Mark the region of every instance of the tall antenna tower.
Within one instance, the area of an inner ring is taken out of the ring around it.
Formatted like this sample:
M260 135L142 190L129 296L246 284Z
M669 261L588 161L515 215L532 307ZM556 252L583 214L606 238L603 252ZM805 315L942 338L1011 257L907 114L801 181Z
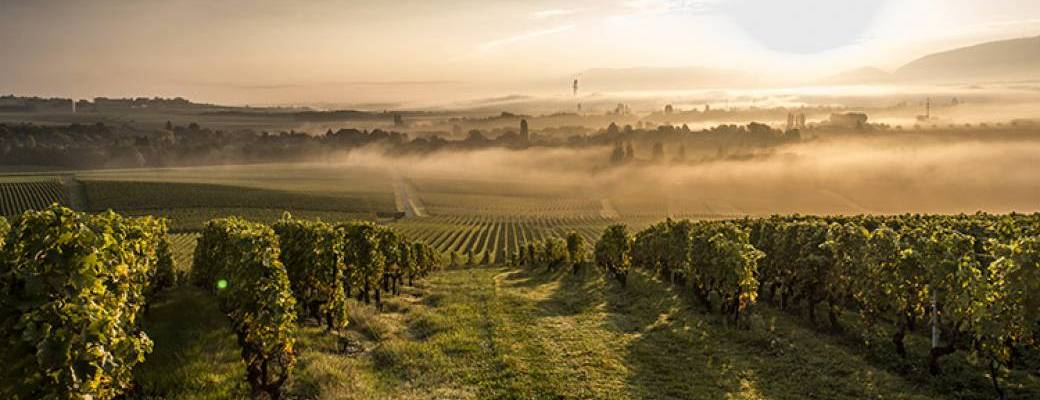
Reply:
M579 79L581 75L582 74L579 74L574 78L572 86L572 94L576 101L577 99L577 95L579 87ZM577 110L580 114L581 110L581 103L577 101Z
M926 122L931 120L930 111L930 97L926 98L926 113L923 115L917 115L916 119L917 119L918 122Z

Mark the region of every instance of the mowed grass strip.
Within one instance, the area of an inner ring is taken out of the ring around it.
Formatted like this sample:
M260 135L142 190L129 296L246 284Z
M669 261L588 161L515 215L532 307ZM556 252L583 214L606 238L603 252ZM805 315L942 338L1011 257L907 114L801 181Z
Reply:
M526 313L515 313L517 334L528 337L517 342L518 347L541 342L527 352L532 358L529 363L543 366L548 382L554 382L552 398L621 398L644 399L701 398L742 398L746 399L793 398L860 399L867 398L932 398L933 394L923 391L894 374L871 365L845 348L795 323L775 323L791 317L775 315L767 310L761 318L768 322L750 329L728 326L724 320L706 313L666 285L640 274L632 275L628 288L621 288L593 271L575 275L568 271L550 275L523 271L504 275L502 294L513 298L516 311L528 306ZM538 347L552 350L539 355Z
M182 286L162 294L160 299L151 306L143 321L144 330L154 342L153 352L147 356L145 362L134 371L136 387L128 398L206 400L246 398L249 394L245 379L245 366L241 358L239 345L225 315L220 312L212 295L194 287Z
M738 327L703 309L676 287L640 273L632 274L626 289L589 267L576 274L567 269L552 273L523 270L513 267L482 267L441 271L384 303L383 310L351 300L350 327L343 333L326 332L311 321L302 321L297 348L300 360L288 389L290 398L323 399L887 399L986 398L989 393L972 378L972 391L946 391L937 384L901 375L897 364L872 354L879 351L850 341L848 335L821 333L796 315L780 312L768 306L758 307L748 327ZM138 374L141 393L168 398L233 398L245 390L237 348L221 314L197 311L213 307L204 294L191 289L176 289L149 314L148 326L156 331L156 351ZM191 395L184 393L203 389L213 394ZM954 379L961 373L950 363ZM173 326L188 326L185 334Z
M364 389L340 390L341 380L299 378L297 383L312 388L303 394L327 398L490 398L639 399L734 398L750 399L801 398L851 399L880 398L943 398L925 385L917 385L862 358L838 339L817 333L793 318L765 309L752 329L729 326L724 320L703 311L667 285L637 273L627 288L621 288L591 269L575 275L568 271L551 274L502 267L452 270L433 275L412 303L394 305L392 312L371 316L386 326L372 343L372 350L352 363L354 370L341 376L363 382ZM336 364L339 356L326 355L329 365Z

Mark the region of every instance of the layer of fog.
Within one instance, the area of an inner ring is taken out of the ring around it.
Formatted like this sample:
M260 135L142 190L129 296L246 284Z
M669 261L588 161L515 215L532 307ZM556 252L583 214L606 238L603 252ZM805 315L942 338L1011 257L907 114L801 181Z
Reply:
M623 215L670 215L723 216L801 213L805 214L918 213L1029 212L1040 211L1040 139L961 139L931 134L906 134L855 138L835 138L779 147L741 160L721 159L689 163L656 163L641 161L619 166L609 165L610 148L535 148L524 150L485 150L435 153L422 156L388 157L378 150L352 152L342 160L342 166L382 166L420 184L433 180L465 182L467 190L516 197L567 197L611 201Z

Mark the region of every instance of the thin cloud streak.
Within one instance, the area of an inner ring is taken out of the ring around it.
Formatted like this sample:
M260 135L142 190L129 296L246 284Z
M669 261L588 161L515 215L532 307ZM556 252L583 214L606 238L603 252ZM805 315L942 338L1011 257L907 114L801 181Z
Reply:
M574 15L579 11L576 9L548 9L535 12L530 14L530 19L546 19L567 16Z
M387 87L434 86L459 85L461 81L447 80L416 80L414 81L344 81L301 83L265 84L244 84L229 82L199 82L175 81L174 83L178 85L185 85L207 87L218 87L245 90L278 90L338 86L351 87L366 86Z
M555 34L572 30L576 28L576 24L569 24L546 29L529 31L505 38L484 43L480 45L480 49L482 52L492 50L514 44L543 36Z

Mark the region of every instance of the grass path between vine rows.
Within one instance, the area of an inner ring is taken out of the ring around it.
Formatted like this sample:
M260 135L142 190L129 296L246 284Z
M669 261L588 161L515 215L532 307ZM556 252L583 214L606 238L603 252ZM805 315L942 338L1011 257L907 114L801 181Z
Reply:
M506 266L441 271L385 303L383 313L363 304L352 304L350 329L343 336L331 335L305 322L298 342L299 363L288 389L290 398L311 399L882 399L990 398L984 378L955 368L949 382L927 382L898 372L897 364L842 335L824 334L810 327L802 318L760 306L749 328L733 327L720 317L705 312L676 289L643 274L633 274L626 289L595 271L532 272ZM232 398L244 392L233 337L227 332L205 334L201 327L195 336L169 338L168 332L155 337L172 343L155 347L164 369L179 373L161 374L151 359L138 375L147 394L178 398ZM199 301L194 290L171 301ZM969 391L946 383L971 381ZM171 311L176 306L160 304L157 312ZM212 368L195 359L203 353ZM193 304L195 310L209 311L204 304Z

